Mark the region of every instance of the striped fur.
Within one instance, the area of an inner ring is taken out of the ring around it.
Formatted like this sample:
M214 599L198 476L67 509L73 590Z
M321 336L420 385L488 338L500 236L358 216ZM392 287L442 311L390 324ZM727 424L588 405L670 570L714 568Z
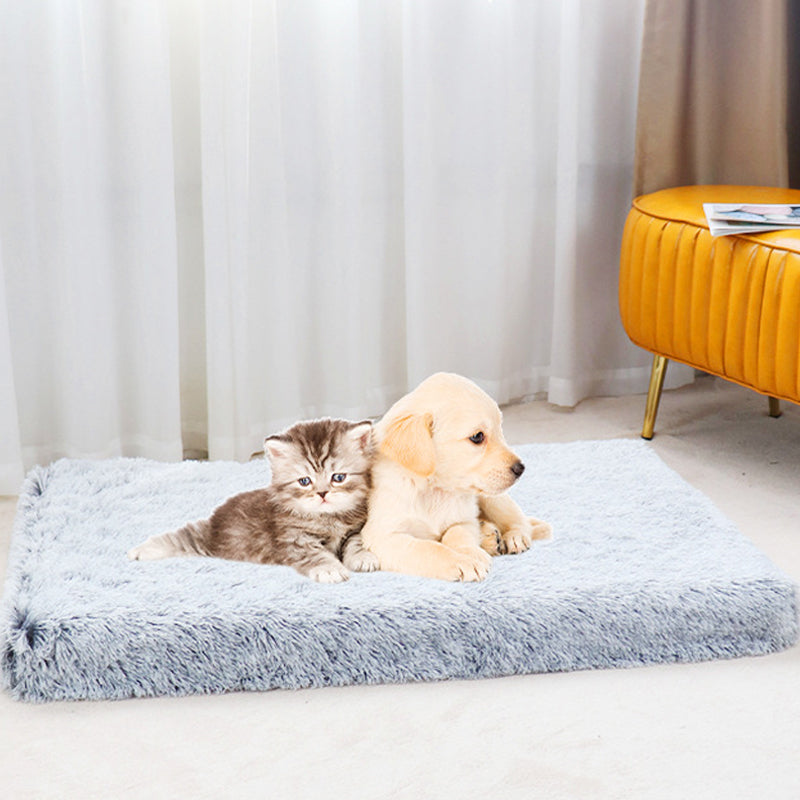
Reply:
M228 559L291 566L302 574L322 582L338 582L347 579L349 570L370 571L378 568L377 558L363 547L360 531L366 519L368 493L371 485L370 472L373 452L371 423L323 419L298 423L283 433L265 439L265 451L272 467L272 483L267 487L233 496L215 510L209 519L188 523L178 530L154 536L128 553L132 560L147 560L178 556L210 556Z

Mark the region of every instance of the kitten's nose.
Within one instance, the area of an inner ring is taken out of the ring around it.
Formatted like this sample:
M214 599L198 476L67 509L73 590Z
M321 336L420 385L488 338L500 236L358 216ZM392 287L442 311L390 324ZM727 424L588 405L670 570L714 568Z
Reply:
M511 466L511 470L517 479L523 474L525 469L525 465L520 461L518 461Z
M327 491L320 491L322 492L318 492L318 495L322 498L320 499L324 500L327 493Z

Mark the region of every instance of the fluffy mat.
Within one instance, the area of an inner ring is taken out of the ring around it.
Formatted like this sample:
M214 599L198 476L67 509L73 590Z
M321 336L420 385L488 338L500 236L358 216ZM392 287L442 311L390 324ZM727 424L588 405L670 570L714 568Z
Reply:
M512 493L525 510L554 523L552 542L536 542L527 554L495 558L488 578L480 584L455 584L388 573L356 574L345 584L320 586L287 568L191 558L129 563L125 552L143 539L209 513L224 497L268 482L267 463L157 463L134 458L98 462L66 460L32 471L22 489L10 555L0 625L4 685L15 697L26 700L91 699L501 676L524 673L690 661L769 653L789 646L798 638L794 586L699 493L671 471L643 441L608 441L529 445L517 448L529 468Z

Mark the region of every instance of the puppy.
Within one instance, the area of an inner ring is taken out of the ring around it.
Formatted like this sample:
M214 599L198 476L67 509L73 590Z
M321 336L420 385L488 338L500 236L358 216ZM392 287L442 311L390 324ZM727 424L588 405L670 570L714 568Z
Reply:
M503 552L515 553L527 550L532 540L550 536L549 524L526 517L513 500L504 493L521 475L525 466L505 444L501 426L501 413L496 403L474 383L456 374L436 373L395 404L375 427L377 454L372 473L373 486L369 500L368 519L362 531L363 544L378 557L382 569L448 580L480 581L488 574L492 553Z

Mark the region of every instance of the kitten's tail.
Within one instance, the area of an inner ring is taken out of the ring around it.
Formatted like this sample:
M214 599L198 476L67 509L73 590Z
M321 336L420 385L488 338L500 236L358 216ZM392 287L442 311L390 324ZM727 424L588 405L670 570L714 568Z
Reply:
M150 537L147 541L128 551L128 558L132 560L153 560L177 556L205 556L210 555L207 545L208 538L210 533L210 520L207 519L189 523L176 531Z

